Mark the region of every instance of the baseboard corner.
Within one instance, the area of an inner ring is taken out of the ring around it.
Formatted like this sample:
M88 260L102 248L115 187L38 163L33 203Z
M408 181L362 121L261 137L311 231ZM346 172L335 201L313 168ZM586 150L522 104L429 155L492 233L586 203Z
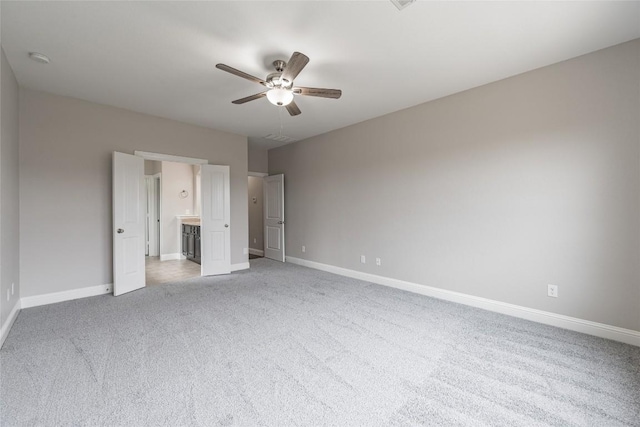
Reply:
M174 253L170 254L161 254L160 257L160 261L178 260L185 259L187 259L180 253Z
M7 319L0 329L0 349L1 349L5 341L8 336L11 329L22 307L21 304L21 300L18 300L11 311Z

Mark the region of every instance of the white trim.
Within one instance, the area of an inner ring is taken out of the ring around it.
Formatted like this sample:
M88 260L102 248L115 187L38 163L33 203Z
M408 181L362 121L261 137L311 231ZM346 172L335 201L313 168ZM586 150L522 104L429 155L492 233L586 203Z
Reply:
M268 176L268 173L255 172L249 171L248 174L248 176L259 177L264 177Z
M287 256L285 261L295 264L340 275L386 286L479 308L553 326L626 343L640 347L640 331L636 331L577 318L516 305L433 287L371 274Z
M248 269L250 268L250 266L249 262L245 262L243 263L231 264L231 272Z
M100 285L57 292L21 298L21 309L51 304L66 301L112 293L112 284L106 284L104 285Z
M249 254L260 256L264 256L264 251L262 250L251 248L249 248Z
M22 306L21 304L21 300L18 300L14 306L7 319L0 330L0 347L1 349L13 325Z
M208 164L208 159L202 159L187 157L171 155L166 154L149 152L139 151L135 150L134 153L135 156L141 157L147 160L177 162L200 165L203 164Z
M173 253L171 254L161 254L160 257L160 261L178 260L185 259L187 259L181 254L183 253Z

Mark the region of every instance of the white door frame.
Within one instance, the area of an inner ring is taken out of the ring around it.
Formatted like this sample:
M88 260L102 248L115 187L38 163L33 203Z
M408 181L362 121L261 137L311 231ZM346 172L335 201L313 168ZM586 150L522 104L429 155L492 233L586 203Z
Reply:
M255 172L249 171L248 174L248 176L258 177L262 177L263 178L269 176L268 173Z
M203 159L195 158L179 156L165 154L141 151L134 151L134 155L142 158L148 160L163 161L184 163L193 164L197 165L208 164L208 159Z
M150 152L135 150L133 154L146 160L174 162L195 165L201 165L210 163L207 159L194 158L190 157L172 155L160 153ZM160 223L159 227L160 231L159 255L161 256L161 243L163 240L162 208L162 198L160 195L160 211L159 213ZM178 239L181 234L180 230L178 230ZM160 186L162 186L162 182L160 182ZM181 260L185 258L181 256Z

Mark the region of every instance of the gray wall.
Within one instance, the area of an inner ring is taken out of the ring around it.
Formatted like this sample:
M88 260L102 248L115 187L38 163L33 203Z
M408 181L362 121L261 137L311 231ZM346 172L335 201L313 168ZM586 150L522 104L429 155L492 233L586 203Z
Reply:
M154 175L161 172L161 161L145 160L144 163L144 170L145 175Z
M242 253L248 242L247 185L247 138L241 136L75 99L31 90L20 90L20 153L21 265L22 297L112 283L112 151L131 153L136 150L207 159L212 164L231 165L231 263L245 263L248 257Z
M0 325L4 325L11 311L19 300L20 296L19 263L19 225L20 221L19 208L19 184L18 161L19 148L18 85L12 70L5 56L4 52L0 47L0 92L1 96L0 117L0 268ZM14 293L7 302L7 292L14 283Z
M636 40L296 143L269 151L269 173L285 173L287 255L612 325L640 331L640 76L640 41ZM547 284L559 285L559 298L547 298ZM359 264L360 254L367 255L367 264ZM382 258L382 266L376 267L374 257Z
M248 176L248 199L249 221L249 247L255 249L264 250L263 237L263 184L263 177ZM253 198L257 199L254 204Z
M248 152L248 170L253 172L268 173L268 152L266 149L251 147L249 147Z

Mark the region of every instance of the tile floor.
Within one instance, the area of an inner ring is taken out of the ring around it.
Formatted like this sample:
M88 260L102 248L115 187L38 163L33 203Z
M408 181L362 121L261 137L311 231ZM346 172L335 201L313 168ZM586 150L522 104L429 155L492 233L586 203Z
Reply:
M194 277L199 277L201 274L201 268L199 264L188 260L180 260L160 261L160 257L146 257L146 285L153 285L170 282L178 281Z

